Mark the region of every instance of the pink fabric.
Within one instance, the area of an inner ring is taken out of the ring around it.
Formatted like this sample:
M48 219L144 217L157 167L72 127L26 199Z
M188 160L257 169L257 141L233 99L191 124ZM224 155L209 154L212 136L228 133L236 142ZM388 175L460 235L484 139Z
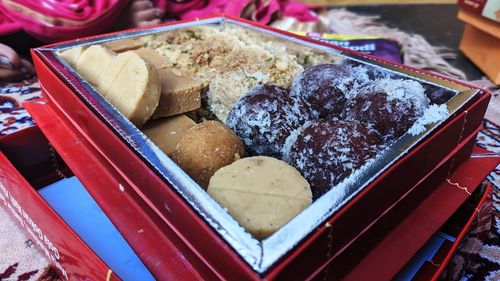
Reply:
M311 12L310 8L307 4L282 0L255 0L239 1L213 0L206 5L200 8L191 9L191 10L184 13L179 13L181 19L189 19L203 17L215 14L225 14L235 16L240 16L245 8L251 6L252 6L256 9L251 12L251 20L264 24L268 24L276 16L286 16L293 17L300 21L316 21L317 17ZM195 2L199 5L204 1L194 1L186 1L192 4Z
M318 20L317 16L313 13L308 5L304 3L293 2L289 2L287 0L285 4L281 6L282 10L281 12L283 17L291 17L295 18L300 21L305 22L313 22Z
M176 18L194 9L200 9L206 6L209 1L205 0L162 0L165 4L161 3L157 3L157 7L161 8L165 6L167 17ZM238 2L240 1L235 1Z
M58 1L50 0L8 0L16 3L45 15L52 17L78 21L87 21L101 14L121 0L101 0L97 1L93 0L56 0Z
M235 16L239 16L247 1L234 1L216 0L212 0L206 5L197 9L193 9L185 11L185 12L180 14L180 19L189 19L203 17L215 14L226 14ZM202 2L201 0L197 2Z
M13 33L22 29L29 34L38 39L45 42L54 42L98 34L112 27L116 19L130 1L126 0L0 0L0 37ZM239 1L217 0L153 0L156 7L165 11L167 17L174 17L182 19L188 19L207 16L215 14L226 14L234 16L241 16L243 11L250 13L247 18L267 25L275 16L289 16L294 17L301 21L315 21L316 17L311 12L308 5L284 0L249 0ZM20 10L13 8L12 3L24 7Z
M39 40L46 42L53 42L97 34L102 32L110 28L117 17L125 7L128 1L124 0L43 0L39 1L31 0L0 0L0 36L7 35L21 29ZM24 9L20 11L9 6L8 1L21 5ZM47 18L36 17L32 17L32 12L36 12ZM4 24L9 20L17 25L15 26Z
M14 33L20 30L21 28L21 24L20 24L11 18L0 9L0 36L5 35L9 35Z

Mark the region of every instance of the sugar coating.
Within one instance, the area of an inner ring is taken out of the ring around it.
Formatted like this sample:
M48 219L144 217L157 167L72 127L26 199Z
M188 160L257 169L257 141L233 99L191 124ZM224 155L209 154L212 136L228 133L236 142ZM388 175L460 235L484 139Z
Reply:
M260 85L255 87L249 92L240 98L229 113L226 123L244 142L249 153L255 155L265 155L280 158L282 148L288 135L295 129L301 126L308 120L312 118L312 113L305 104L301 100L290 97L287 90L278 86L272 85Z
M425 126L431 124L436 123L445 119L449 114L447 106L444 104L436 105L438 104L432 104L425 110L421 118L417 119L417 120L408 131L411 135L417 135L422 133L426 130Z
M367 161L375 156L377 152L383 149L382 141L377 131L358 122L342 120L330 120L323 119L316 121L307 123L296 137L292 135L290 142L289 151L284 151L285 155L284 160L299 170L306 179L310 183L313 194L313 198L317 198L329 190L345 178L355 170L362 166Z
M424 93L424 89L421 84L413 80L391 79L382 79L369 82L361 86L352 96L347 102L343 114L347 120L356 120L371 125L383 136L385 140L392 140L398 138L403 135L424 112L429 104L429 100Z

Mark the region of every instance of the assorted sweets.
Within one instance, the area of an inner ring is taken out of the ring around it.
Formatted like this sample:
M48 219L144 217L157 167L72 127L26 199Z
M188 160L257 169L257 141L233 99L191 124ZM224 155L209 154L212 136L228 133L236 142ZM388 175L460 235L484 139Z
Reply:
M144 44L139 41L131 39L127 39L101 45L80 46L63 51L59 54L104 97L135 125L140 128L145 125L148 120L180 114L197 109L201 106L201 100L202 84L189 77L181 75L174 69L169 68L162 57L152 49L144 47Z
M306 69L296 77L289 91L272 85L257 86L237 100L226 122L244 141L248 151L253 155L269 155L283 160L296 168L310 183L314 199L318 198L372 159L389 145L408 131L429 107L430 102L422 85L414 80L402 79L390 74L383 74L359 63L343 62L320 64ZM277 96L286 98L276 102ZM446 115L445 111L440 113L443 119Z
M163 57L169 67L176 69L184 76L188 76L202 83L207 89L205 93L206 107L218 120L225 122L229 112L238 98L257 85L268 84L289 88L297 75L303 71L305 67L335 60L335 56L312 48L308 48L251 30L227 25L222 28L207 26L185 28L138 38L148 47L153 49Z
M176 163L216 201L232 215L245 229L258 239L264 239L280 228L316 200L373 159L402 135L425 128L426 124L438 121L447 116L446 102L453 94L431 84L425 84L354 61L340 60L330 54L248 30L227 27L223 30L209 26L181 29L132 39L122 39L100 45L72 48L59 53L63 58Z

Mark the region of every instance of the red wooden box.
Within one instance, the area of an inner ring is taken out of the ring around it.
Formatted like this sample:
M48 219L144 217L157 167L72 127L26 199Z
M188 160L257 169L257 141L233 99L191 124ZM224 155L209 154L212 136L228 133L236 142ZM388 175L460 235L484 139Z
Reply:
M33 126L0 138L0 204L33 242L44 256L54 264L61 278L68 280L82 279L99 280L110 278L109 280L118 280L106 264L97 256L47 203L36 190L71 175L70 171L57 155L37 126Z
M372 247L432 192L432 188L449 178L457 167L468 158L490 97L489 93L446 78L386 62L330 45L238 19L219 17L191 22L177 23L129 32L100 36L33 50L33 57L44 97L38 102L29 102L26 106L44 133L76 175L137 253L156 278L167 280L174 277L186 279L234 279L241 280L270 279L305 279L327 274L340 277L356 264L357 258L349 249L359 244L367 248ZM403 138L373 173L358 179L356 192L334 208L328 206L331 194L318 199L319 203L303 212L313 217L316 221L305 221L306 215L301 214L276 233L264 241L258 241L239 228L233 219L148 140L63 61L55 54L59 50L76 45L97 43L195 25L220 23L240 25L295 42L330 52L410 77L458 93L448 104L451 114L446 120L432 126L421 136ZM404 199L411 195L414 199L407 203ZM343 268L335 267L335 263L344 264Z
M0 139L0 204L34 242L42 253L53 262L63 279L75 280L86 279L96 280L103 279L114 280L118 277L101 260L55 212L35 190L72 174L61 160L38 128L33 126ZM376 240L380 240L375 247L359 246L350 247L345 255L355 260L356 265L345 278L349 280L359 280L368 276L385 281L393 276L425 242L474 191L483 178L499 162L498 158L488 157L482 149L477 149L474 158L465 161L451 177L449 182L442 183L439 187L422 184L419 189L435 188L422 203L416 204L413 212L402 219L401 223L383 237L378 237L374 231L368 232L372 237L363 240L369 244ZM202 278L190 271L194 266L184 263L182 254L174 246L170 248L163 248L170 256L168 260L149 252L142 252L142 260L155 257L162 260L163 270L170 278L178 280ZM443 259L439 268L424 267L417 277L433 275L437 276L445 266L456 246L445 245L440 254ZM109 177L105 176L99 166L95 166L96 173L91 173L98 176L100 184L109 184ZM458 243L470 224L470 219L456 227L461 230L455 245ZM488 193L486 189L480 200L476 196L475 203L479 209ZM338 276L339 270L329 270L326 277L331 278ZM415 203L415 196L410 194L406 200L405 205ZM80 142L71 135L66 135L66 142L71 143ZM98 163L84 161L89 168ZM50 125L61 124L58 120L52 120ZM78 152L87 153L84 147L79 147ZM335 259L332 264L333 268L340 266ZM376 228L386 228L379 221ZM468 186L467 191L456 186ZM156 241L157 246L162 245L162 241ZM363 253L363 257L359 258L358 253ZM402 210L401 205L395 209Z

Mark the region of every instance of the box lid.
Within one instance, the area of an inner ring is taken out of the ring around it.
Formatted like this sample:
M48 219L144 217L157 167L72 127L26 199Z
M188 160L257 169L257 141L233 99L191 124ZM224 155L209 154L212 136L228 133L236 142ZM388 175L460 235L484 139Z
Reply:
M483 18L487 18L494 21L500 22L500 2L496 0L459 0L457 4L461 8L483 17Z
M460 9L458 14L458 18L463 21L470 24L483 31L499 39L500 39L500 24L479 15L475 14L472 12L462 9Z

